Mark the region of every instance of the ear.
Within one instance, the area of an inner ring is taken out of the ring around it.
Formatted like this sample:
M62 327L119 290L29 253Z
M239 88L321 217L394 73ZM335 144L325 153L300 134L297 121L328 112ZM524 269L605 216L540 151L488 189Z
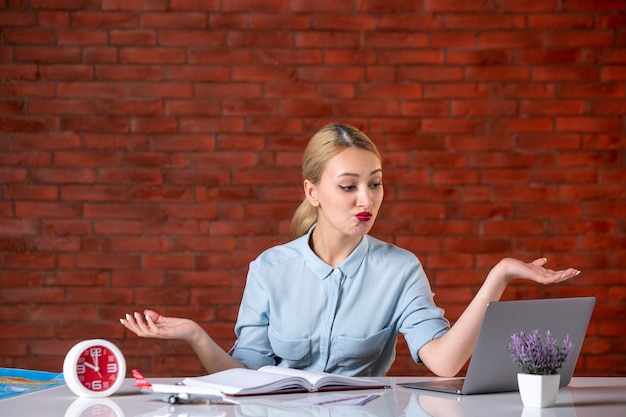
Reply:
M303 185L305 196L309 202L313 207L318 207L320 203L318 199L317 198L317 186L307 179L305 179L303 183Z

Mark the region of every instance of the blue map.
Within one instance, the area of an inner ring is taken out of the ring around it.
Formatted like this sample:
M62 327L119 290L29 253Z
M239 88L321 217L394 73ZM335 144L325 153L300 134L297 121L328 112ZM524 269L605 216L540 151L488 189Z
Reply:
M0 368L0 400L11 397L27 393L41 390L65 384L64 378L62 373L57 373L41 371L28 370L13 368Z

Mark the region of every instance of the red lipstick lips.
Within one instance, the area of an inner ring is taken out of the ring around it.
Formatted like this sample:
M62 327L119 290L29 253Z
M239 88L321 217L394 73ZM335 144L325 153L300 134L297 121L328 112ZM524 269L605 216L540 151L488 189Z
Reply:
M361 212L356 214L357 219L362 222L365 222L370 220L372 216L372 214L368 212Z

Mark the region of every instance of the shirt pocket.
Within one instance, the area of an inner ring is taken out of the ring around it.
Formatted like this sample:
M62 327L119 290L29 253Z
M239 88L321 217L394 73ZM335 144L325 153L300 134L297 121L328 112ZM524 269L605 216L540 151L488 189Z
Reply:
M278 362L282 363L288 367L293 368L303 368L311 364L311 338L293 339L287 339L277 334L270 326L268 333L270 344Z
M366 367L374 363L379 358L385 347L393 330L390 326L372 335L364 338L353 338L345 336L338 336L337 341L338 350L337 348L338 365L343 368L352 369L358 369Z

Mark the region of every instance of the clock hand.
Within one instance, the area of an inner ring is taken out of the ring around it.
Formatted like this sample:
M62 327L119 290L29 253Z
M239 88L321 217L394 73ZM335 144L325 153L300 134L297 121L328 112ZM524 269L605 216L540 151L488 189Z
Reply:
M95 369L93 369L97 372L99 372L99 361L98 363L99 352L98 352L94 349L92 349L91 352L91 356L95 366Z
M96 372L97 372L100 377L102 376L99 370L99 367L92 364L86 361L84 362L85 366L86 366L92 369Z

